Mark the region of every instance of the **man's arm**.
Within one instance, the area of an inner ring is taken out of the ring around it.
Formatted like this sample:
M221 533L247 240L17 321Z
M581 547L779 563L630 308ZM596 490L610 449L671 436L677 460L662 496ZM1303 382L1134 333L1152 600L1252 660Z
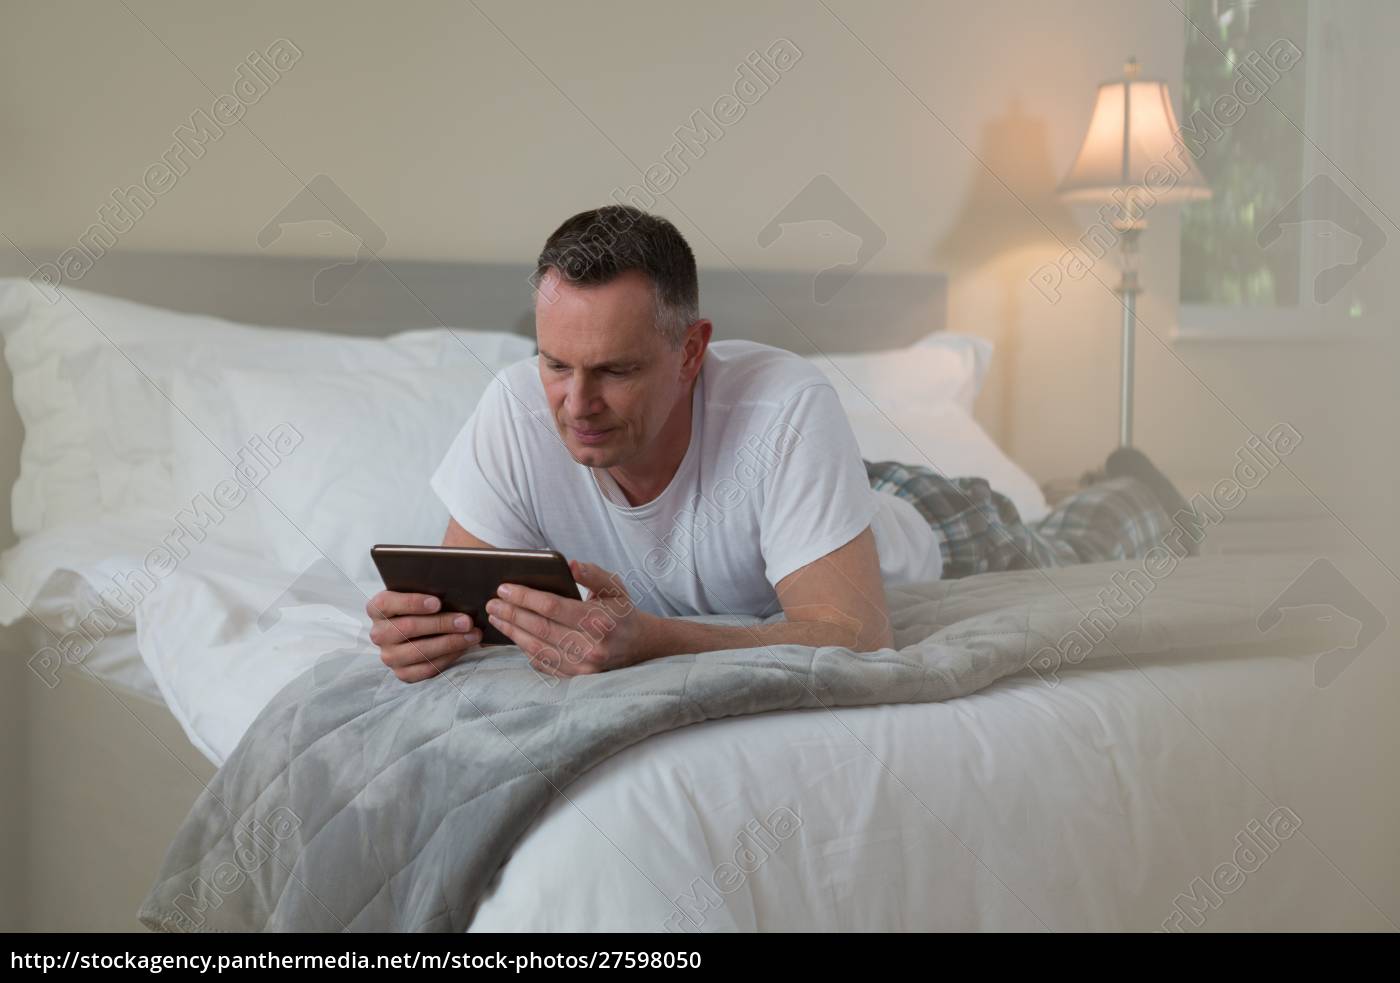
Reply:
M458 524L455 519L449 518L449 523L441 545L447 547L474 548L494 548L492 545L475 537Z
M649 657L773 644L795 644L815 646L841 646L863 653L893 646L893 641L873 531L869 527L847 544L784 577L776 588L786 621L771 624L743 627L702 624L671 619L658 619Z
M782 579L776 588L787 620L769 625L743 626L709 625L657 617L635 607L618 577L587 563L570 562L576 580L593 594L586 603L518 585L503 585L486 609L491 623L523 649L539 670L561 676L607 671L666 655L780 644L847 647L862 652L888 647L893 644L873 532L868 528L850 542Z

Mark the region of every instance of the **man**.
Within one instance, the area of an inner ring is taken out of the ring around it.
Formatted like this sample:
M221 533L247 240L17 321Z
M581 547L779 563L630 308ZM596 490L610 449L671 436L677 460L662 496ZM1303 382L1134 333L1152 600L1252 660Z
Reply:
M819 370L791 353L744 341L711 342L712 324L699 316L697 266L688 244L670 222L622 205L574 215L550 236L537 262L536 330L539 356L501 371L452 445L431 483L452 514L443 542L446 546L556 549L569 558L574 577L590 594L583 602L509 584L486 606L490 622L524 651L539 671L564 676L605 671L672 654L787 643L873 651L893 645L884 586L934 580L943 574L944 552L958 559L957 542L999 540L997 568L1082 561L1050 551L1037 558L1042 539L1024 529L1009 502L974 481L958 485L919 469L865 464L834 390ZM371 637L398 678L412 683L434 676L480 644L481 630L463 615L439 611L437 598L385 591L370 600ZM784 619L761 626L678 620L687 615L769 616L781 610ZM926 508L930 481L950 504L935 516Z

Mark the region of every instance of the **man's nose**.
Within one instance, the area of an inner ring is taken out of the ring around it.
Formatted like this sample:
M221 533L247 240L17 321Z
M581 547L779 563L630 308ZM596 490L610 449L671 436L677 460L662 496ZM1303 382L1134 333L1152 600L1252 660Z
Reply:
M577 419L592 415L597 401L596 389L591 382L580 373L575 375L571 380L566 395L565 407L569 415Z

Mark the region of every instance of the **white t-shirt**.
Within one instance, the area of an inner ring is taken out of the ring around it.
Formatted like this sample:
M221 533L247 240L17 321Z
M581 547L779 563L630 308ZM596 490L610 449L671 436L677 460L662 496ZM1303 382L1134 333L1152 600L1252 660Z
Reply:
M491 383L430 481L460 527L497 548L549 548L621 575L632 599L641 609L663 616L736 615L767 617L781 610L774 586L789 574L848 543L869 526L873 526L885 584L938 580L943 566L937 537L910 503L870 488L854 435L833 388L816 368L792 353L742 340L711 343L693 394L691 438L683 460L667 488L651 502L631 507L610 474L575 462L557 433L534 358L511 365Z

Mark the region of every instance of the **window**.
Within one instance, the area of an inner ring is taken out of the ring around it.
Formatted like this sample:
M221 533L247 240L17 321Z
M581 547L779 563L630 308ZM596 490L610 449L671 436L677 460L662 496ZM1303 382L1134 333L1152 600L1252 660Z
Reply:
M1353 179L1363 185L1364 127L1378 122L1363 74L1366 58L1377 57L1371 3L1335 4L1306 0L1188 0L1181 117L1185 141L1200 148L1196 162L1214 190L1210 199L1181 206L1180 318L1183 335L1218 337L1329 337L1371 328L1376 278L1361 273L1386 240L1385 229ZM1348 160L1344 175L1335 165Z

